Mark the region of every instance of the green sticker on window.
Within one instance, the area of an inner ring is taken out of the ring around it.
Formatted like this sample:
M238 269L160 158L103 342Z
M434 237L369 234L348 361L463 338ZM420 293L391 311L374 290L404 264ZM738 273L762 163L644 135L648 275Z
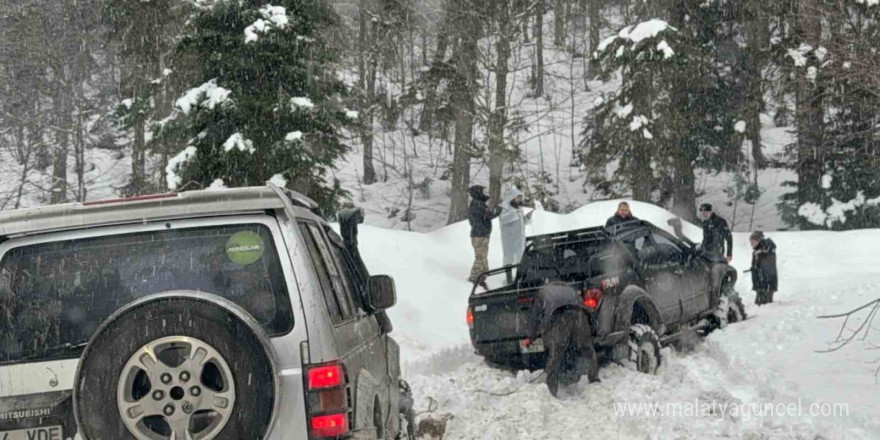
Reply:
M248 265L257 261L262 257L265 248L262 238L256 233L249 231L241 231L231 236L227 242L226 247L226 256L233 262L240 265Z

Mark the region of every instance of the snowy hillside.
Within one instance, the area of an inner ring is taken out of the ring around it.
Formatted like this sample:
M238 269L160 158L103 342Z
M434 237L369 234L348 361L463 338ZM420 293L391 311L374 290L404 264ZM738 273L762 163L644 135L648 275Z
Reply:
M611 365L600 370L601 384L580 383L574 393L558 401L551 397L541 379L529 384L539 373L520 372L517 376L487 367L471 350L464 314L471 285L465 281L472 259L467 224L460 223L426 234L365 227L360 236L364 257L373 272L394 275L398 288L398 304L390 312L395 328L393 335L401 343L405 374L413 385L418 410L427 410L429 397L440 403L439 412L453 413L446 439L552 439L607 438L634 439L819 439L880 439L880 422L871 418L880 411L873 366L866 363L874 358L861 343L831 354L819 354L836 335L841 322L815 319L821 315L845 312L880 296L880 259L874 250L880 241L880 231L870 230L845 233L769 233L779 247L780 290L773 305L756 308L748 274L741 275L736 288L746 301L749 320L714 333L685 353L666 349L666 362L657 376L645 376ZM719 404L796 403L800 400L805 412L815 402L847 403L850 416L836 417L778 416L774 417L705 415L695 417L615 416L615 403L652 404L714 402ZM533 234L598 225L614 212L616 201L594 203L565 216L538 211L526 233ZM652 205L632 203L634 215L661 226L673 215ZM750 267L747 234L736 234L733 265L741 271ZM497 268L502 260L497 227L490 250L490 265ZM687 224L686 234L699 240L699 228ZM485 392L504 393L519 390L502 398Z

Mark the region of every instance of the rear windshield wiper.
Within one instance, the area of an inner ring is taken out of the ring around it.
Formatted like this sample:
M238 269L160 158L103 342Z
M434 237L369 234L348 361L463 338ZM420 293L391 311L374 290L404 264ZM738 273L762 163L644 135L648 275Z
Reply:
M0 361L0 365L14 363L36 360L48 359L54 356L66 353L74 353L84 348L89 342L80 342L78 343L65 343L50 347L40 350L36 353L20 358Z

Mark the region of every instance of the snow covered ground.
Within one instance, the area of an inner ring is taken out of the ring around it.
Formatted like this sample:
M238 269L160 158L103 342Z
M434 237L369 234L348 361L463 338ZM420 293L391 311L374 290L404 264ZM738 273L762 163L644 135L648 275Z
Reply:
M467 224L459 223L426 234L365 227L360 235L363 254L372 272L394 275L398 286L398 305L389 312L395 327L393 335L401 343L405 374L413 386L419 412L428 409L429 397L439 404L438 413L453 413L446 439L559 439L602 438L625 439L880 439L880 400L871 360L878 357L861 342L834 353L820 354L836 336L841 321L817 320L817 316L848 311L880 296L880 256L876 255L880 231L871 230L842 233L779 232L767 234L779 245L780 290L773 305L756 308L748 274L741 275L736 288L745 298L749 319L696 342L687 353L665 349L665 362L657 376L641 375L611 364L600 371L601 384L580 383L559 401L551 397L539 372L514 374L489 368L471 351L464 314L471 285L465 281L472 259ZM598 225L614 212L616 201L592 203L566 216L539 211L526 233L533 234ZM663 226L672 214L648 204L632 203L634 215ZM751 264L746 234L735 234L734 266L742 272ZM626 404L659 405L659 411L676 412L674 416L620 415ZM502 260L496 226L490 253L490 265L497 268ZM819 404L842 404L849 413L841 416L810 416L813 409L833 412L836 408ZM757 404L770 404L785 413L759 417ZM699 240L700 230L687 224L686 234ZM715 403L715 413L700 411Z

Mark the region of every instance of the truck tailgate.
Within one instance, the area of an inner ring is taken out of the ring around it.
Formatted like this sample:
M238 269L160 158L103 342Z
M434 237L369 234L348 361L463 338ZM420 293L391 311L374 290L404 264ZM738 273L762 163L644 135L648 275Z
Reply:
M475 343L484 343L515 339L521 339L526 338L529 313L538 289L529 289L491 294L483 296L477 295L469 298L469 304L473 311L473 337Z

